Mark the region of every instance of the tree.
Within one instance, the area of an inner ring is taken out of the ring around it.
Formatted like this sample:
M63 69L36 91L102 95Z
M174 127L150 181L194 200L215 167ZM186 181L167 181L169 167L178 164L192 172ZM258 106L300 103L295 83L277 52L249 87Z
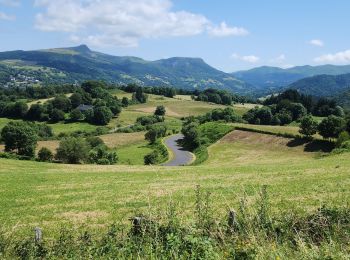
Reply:
M122 100L122 106L124 107L128 107L129 105L129 99L127 97L123 97Z
M70 99L72 108L76 108L80 105L82 104L83 100L83 98L81 94L79 93L75 93L71 95L69 99Z
M50 119L52 123L55 123L65 120L65 113L61 110L57 109L53 109L52 113L50 115Z
M280 121L280 125L286 125L292 122L293 121L293 117L291 112L285 109L283 109L277 114L276 114L278 118Z
M25 102L21 101L17 101L19 102L12 103L8 103L5 108L4 111L5 116L9 117L10 118L14 118L18 119L20 118L24 118L28 110L28 106Z
M110 121L112 119L113 115L111 111L108 107L104 106L100 107L95 107L93 110L93 114L91 123L98 125L107 125Z
M260 124L265 125L269 125L271 122L273 116L270 108L268 107L263 107L259 109L258 110L256 115L259 120L260 118Z
M162 106L157 106L155 111L154 114L154 115L161 116L165 116L166 112L166 111L165 107L161 105Z
M146 95L141 87L137 87L136 91L133 95L133 100L134 100L140 103L146 103L147 101L147 95Z
M292 103L290 107L290 111L292 114L293 120L297 120L303 117L307 114L307 110L302 104L298 103L293 103L293 105Z
M26 118L29 120L34 121L38 121L42 120L43 115L45 111L44 106L40 104L33 104L29 109L26 115Z
M322 120L318 127L318 131L321 136L326 139L329 138L337 138L341 132L345 129L345 123L343 119L339 117L333 116L335 115L331 115L326 118Z
M38 139L36 130L28 123L24 122L10 122L2 129L1 134L2 138L5 144L5 151L9 152L16 151L20 155L30 156L34 156L35 152L35 148L37 144L37 139Z
M186 124L185 124L182 129L181 131L184 136L184 141L187 145L188 147L193 149L199 146L200 145L199 134L199 129L198 131L199 124L196 122L190 122Z
M44 147L40 149L38 153L38 161L43 162L51 162L53 159L53 154L48 148Z
M223 94L221 98L222 100L222 104L227 105L231 105L232 103L232 96L226 93L227 94Z
M64 111L65 112L69 112L71 108L71 102L69 98L68 98L64 95L58 95L60 96L56 96L51 102L53 106L53 108Z
M80 121L83 117L83 116L82 112L78 109L73 109L70 113L70 120L74 122Z
M162 137L166 136L167 129L165 125L153 125L145 135L145 139L149 141L151 144L155 143L157 139Z
M317 133L318 123L313 119L314 118L310 115L303 117L300 122L300 126L299 133L309 138L310 137Z
M65 163L76 164L86 161L88 158L90 148L86 141L82 138L69 137L62 140L61 141L57 150L55 158Z

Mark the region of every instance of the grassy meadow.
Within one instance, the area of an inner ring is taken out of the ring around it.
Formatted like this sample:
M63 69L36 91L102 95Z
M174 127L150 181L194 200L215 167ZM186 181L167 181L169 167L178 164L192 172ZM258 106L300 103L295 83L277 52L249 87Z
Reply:
M153 214L161 219L168 217L169 205L173 205L180 223L191 227L196 225L199 186L203 193L210 193L211 213L218 222L225 221L229 208L240 212L243 198L248 205L253 205L260 193L262 187L266 186L273 216L283 218L297 213L305 218L323 206L332 207L349 207L350 195L350 154L346 153L335 155L325 153L320 149L310 149L309 144L278 136L282 134L298 135L298 126L267 126L239 124L224 125L229 128L238 127L208 148L208 159L200 165L177 167L143 166L143 157L153 150L144 139L145 132L129 133L111 133L100 136L109 148L116 150L119 158L118 164L110 166L90 165L71 165L4 159L0 159L0 237L2 232L7 236L18 238L32 236L34 227L42 227L46 239L57 238L62 227L88 230L95 233L107 232L113 223L126 227L130 227L129 217ZM181 124L180 118L184 116L203 114L215 108L223 106L193 101L186 96L176 97L172 99L150 95L150 103L131 106L124 110L118 118L113 119L109 126L110 129L132 125L138 116L151 114L157 105L164 104L167 110L166 122L170 130L180 130ZM94 131L97 127L83 123L65 124L59 123L51 125L56 133L80 130ZM270 255L276 248L274 242L266 242L267 238L260 244L262 252L252 252L253 255ZM38 148L46 147L53 151L58 147L58 140L38 142ZM253 106L249 105L235 105L235 110L242 113ZM307 248L304 255L301 249L303 258L317 248ZM10 120L0 118L0 128ZM286 255L279 248L274 257ZM260 235L246 240L250 242L261 238ZM332 250L339 252L348 249L338 249L336 244ZM293 254L293 248L287 245L288 254ZM248 252L250 244L241 246ZM271 134L264 134L253 131L263 131ZM118 92L117 96L126 94Z
M188 217L193 211L196 185L200 185L203 189L211 192L216 214L225 214L228 208L237 208L240 199L244 196L254 198L262 185L267 185L273 209L276 213L295 209L301 212L309 211L324 205L344 205L350 201L350 176L349 172L350 162L348 154L323 156L318 153L305 152L303 147L291 147L287 145L290 140L279 137L241 131L234 131L209 148L209 160L199 166L173 167L147 166L131 166L63 165L1 159L0 180L0 220L6 230L15 227L16 232L25 232L36 226L40 226L52 234L63 224L72 225L87 225L91 228L102 228L114 221L128 222L127 218L150 208L165 208L170 201L176 202L184 219L191 221ZM126 163L132 149L132 145L119 151L120 158Z

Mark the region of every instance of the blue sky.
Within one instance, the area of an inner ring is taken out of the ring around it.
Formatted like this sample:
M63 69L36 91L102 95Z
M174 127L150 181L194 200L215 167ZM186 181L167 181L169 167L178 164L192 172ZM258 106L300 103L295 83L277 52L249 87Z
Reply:
M348 15L350 8L350 1L342 0L215 0L92 0L0 0L0 51L19 49L28 50L87 44L91 49L115 55L130 55L152 60L176 56L201 57L212 66L227 72L235 71L264 65L286 67L298 65L343 64L350 64L350 36L348 27L350 20Z

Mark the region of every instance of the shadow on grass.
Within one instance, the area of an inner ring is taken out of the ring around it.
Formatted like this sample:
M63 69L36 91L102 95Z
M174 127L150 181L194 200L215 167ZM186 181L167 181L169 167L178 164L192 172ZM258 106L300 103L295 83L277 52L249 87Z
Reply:
M287 143L287 146L290 147L304 146L304 151L307 152L321 152L328 153L332 151L335 147L333 142L326 140L314 140L299 138L297 138L292 140Z

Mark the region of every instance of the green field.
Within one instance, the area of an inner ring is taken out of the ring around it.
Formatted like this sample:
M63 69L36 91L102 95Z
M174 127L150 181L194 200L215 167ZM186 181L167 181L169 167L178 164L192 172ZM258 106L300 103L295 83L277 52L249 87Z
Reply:
M350 176L348 170L350 166L349 154L320 157L317 153L305 152L303 147L291 147L287 145L290 140L280 137L240 131L234 132L209 148L209 160L202 165L189 167L131 166L63 165L1 159L0 180L0 219L7 230L16 225L17 232L25 232L38 225L53 233L63 223L76 225L89 224L90 228L104 227L115 220L127 223L127 218L140 211L145 211L150 207L165 207L170 200L176 201L181 209L181 215L185 217L192 214L194 200L194 188L199 185L212 193L216 214L223 214L228 207L237 208L239 200L242 196L254 197L262 185L268 185L274 212L287 211L293 208L301 212L313 210L323 204L332 205L342 205L350 200ZM134 157L133 145L119 150L120 159L128 164L128 156Z

